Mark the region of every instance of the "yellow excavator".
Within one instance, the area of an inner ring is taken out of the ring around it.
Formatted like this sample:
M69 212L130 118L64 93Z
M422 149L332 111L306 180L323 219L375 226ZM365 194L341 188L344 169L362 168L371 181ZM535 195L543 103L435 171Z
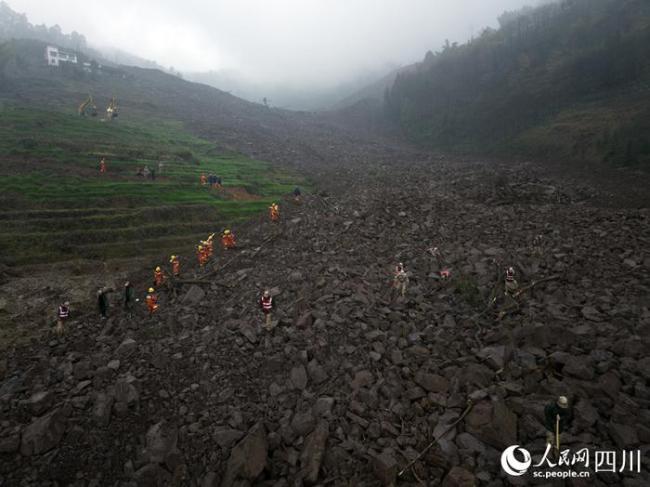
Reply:
M96 106L90 93L87 98L78 108L78 112L80 116L85 116L89 114L90 116L94 117L98 114Z
M115 96L113 96L110 101L108 106L106 109L107 119L110 120L117 117L118 115L118 108Z

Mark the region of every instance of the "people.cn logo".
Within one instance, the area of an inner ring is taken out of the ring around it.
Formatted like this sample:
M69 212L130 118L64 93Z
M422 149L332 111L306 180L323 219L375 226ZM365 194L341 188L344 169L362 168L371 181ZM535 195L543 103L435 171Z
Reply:
M513 445L504 450L501 456L501 465L503 470L508 474L512 476L522 476L527 472L532 462L530 453L526 449L518 447L520 445ZM523 461L518 460L515 456L517 449L523 456Z

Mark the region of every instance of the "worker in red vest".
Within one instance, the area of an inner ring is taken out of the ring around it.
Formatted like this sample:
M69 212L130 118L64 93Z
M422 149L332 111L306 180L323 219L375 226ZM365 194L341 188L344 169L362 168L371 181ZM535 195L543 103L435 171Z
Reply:
M279 213L279 207L277 203L272 203L272 204L269 208L269 215L272 222L278 222L280 214Z
M223 248L226 249L231 249L235 247L236 245L236 241L234 233L232 233L229 229L225 229L223 233L221 239Z
M57 315L57 325L55 329L56 332L59 336L64 334L65 330L65 322L68 320L70 312L70 303L67 301L58 306Z
M172 268L172 275L177 278L180 274L180 261L178 257L179 256L172 255L170 259L170 261Z
M207 251L203 245L198 245L197 248L197 257L200 267L204 267L204 266L207 262L208 258Z
M259 304L261 309L265 316L265 326L267 329L271 329L272 317L272 312L274 305L273 298L268 290L265 290L263 294L260 299Z
M165 279L164 273L160 267L156 267L154 273L154 286L156 287L160 287L163 283Z
M214 248L214 233L213 233L208 236L208 237L206 241L207 251L208 257L211 258L213 254Z
M514 296L518 288L518 284L515 278L515 271L513 267L509 267L506 271L505 280L505 296Z
M149 313L150 318L157 311L158 307L158 298L155 292L154 288L149 288L148 293L146 297L146 303Z
M100 169L100 173L102 174L106 173L107 169L106 165L105 158L103 157L100 162L99 169Z
M204 186L207 184L207 178L205 174L203 172L200 176L200 183L203 187Z
M394 287L398 290L402 297L406 296L405 295L407 286L409 282L408 274L405 270L403 263L400 262L395 268L394 277Z

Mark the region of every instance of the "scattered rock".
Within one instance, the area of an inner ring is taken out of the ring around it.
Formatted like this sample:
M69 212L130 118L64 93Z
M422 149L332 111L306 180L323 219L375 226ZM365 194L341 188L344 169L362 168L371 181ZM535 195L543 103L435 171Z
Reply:
M245 435L243 432L239 430L224 428L214 431L213 437L216 443L222 448L230 448Z
M392 452L388 451L383 451L382 453L374 457L372 461L372 465L373 471L376 477L384 487L390 487L395 486L398 470L398 464Z
M303 365L299 365L291 369L290 378L291 382L296 389L303 390L307 387L308 378L307 377L307 373Z
M314 321L311 311L307 312L302 315L297 319L295 324L297 328L302 328L302 329L311 327L312 326Z
M52 405L54 399L54 395L49 391L41 391L33 394L25 403L32 415L39 416L49 410Z
M12 453L17 452L21 442L20 439L20 432L14 432L10 434L1 438L0 439L0 453Z
M327 380L328 376L324 369L316 360L311 360L308 364L307 368L311 381L316 385L320 384Z
M418 372L415 377L415 382L425 389L426 391L436 393L446 393L449 388L449 382L444 377L434 374L426 373L422 372Z
M114 389L114 393L115 401L119 403L123 403L129 405L139 402L139 394L135 386L126 379L119 379L115 384Z
M501 401L493 401L483 400L473 406L472 410L468 413L465 419L466 430L482 441L495 448L499 449L503 449L516 443L517 437L517 416L509 410L507 406Z
M443 480L442 487L474 487L478 485L475 476L469 471L461 467L455 466L448 473Z
M264 470L267 464L268 445L267 441L266 430L262 424L258 422L249 432L232 450L227 465L225 474L220 487L231 487L239 485L238 480L244 480L250 482L255 481Z
M315 420L312 414L311 410L307 410L300 412L296 412L291 422L291 426L294 431L300 436L304 436L311 432L315 425Z
M636 430L634 427L627 425L613 423L609 423L608 428L609 435L620 449L628 449L637 445L639 441Z
M58 445L64 435L66 428L66 421L70 413L70 406L64 406L58 408L43 416L36 419L29 425L23 431L20 451L23 456L38 455L47 451Z
M93 415L97 421L100 426L106 426L109 424L112 407L114 401L113 397L101 392L96 395L94 404L93 409Z
M326 445L329 434L329 425L327 421L320 421L314 430L307 436L300 456L301 476L306 484L311 485L317 482L321 465L325 452Z
M146 446L144 456L149 463L164 463L177 452L178 431L176 427L167 421L163 420L150 427L146 434Z
M125 359L131 356L135 352L137 348L137 344L135 340L131 338L126 338L120 345L116 350L116 355L122 359Z
M182 303L185 305L195 305L201 302L205 297L205 293L203 289L197 285L192 285L187 291L182 299Z

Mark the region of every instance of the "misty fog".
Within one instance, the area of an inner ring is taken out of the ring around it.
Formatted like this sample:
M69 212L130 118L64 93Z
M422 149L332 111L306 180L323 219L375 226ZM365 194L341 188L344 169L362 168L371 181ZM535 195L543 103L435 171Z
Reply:
M350 92L398 67L421 60L427 50L437 50L446 40L463 42L480 32L484 27L497 25L496 19L499 14L540 0L340 0L330 1L304 0L263 0L225 1L185 0L114 0L100 3L77 0L7 0L10 7L26 15L33 24L59 25L64 32L77 31L85 35L90 45L107 49L118 49L181 71L186 78L203 81L248 98L267 96L277 105L292 104L282 97L290 92L301 105L312 95L330 92ZM196 73L213 72L211 76Z

